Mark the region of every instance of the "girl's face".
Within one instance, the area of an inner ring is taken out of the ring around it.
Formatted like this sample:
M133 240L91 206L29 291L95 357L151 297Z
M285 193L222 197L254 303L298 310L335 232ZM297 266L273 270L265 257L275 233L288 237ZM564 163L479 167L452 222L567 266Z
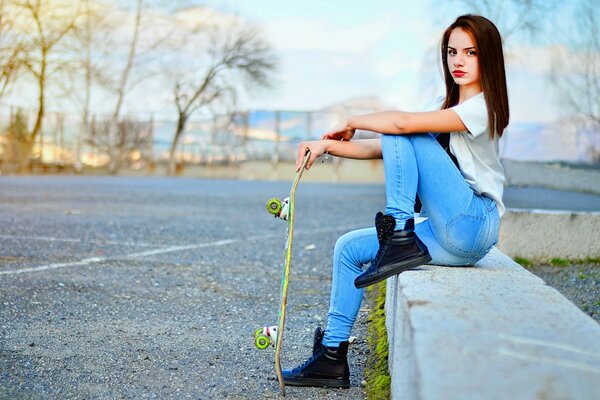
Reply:
M455 83L460 87L461 93L466 93L465 90L475 94L481 91L481 87L478 60L477 51L474 41L469 33L460 28L455 28L450 34L448 42L447 65Z

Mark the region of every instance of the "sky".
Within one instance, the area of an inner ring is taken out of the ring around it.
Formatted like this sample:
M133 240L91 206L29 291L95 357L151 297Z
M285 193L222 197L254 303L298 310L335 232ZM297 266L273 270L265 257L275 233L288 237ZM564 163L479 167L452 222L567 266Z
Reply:
M409 111L418 111L444 92L438 46L443 30L459 16L470 11L462 5L467 1L339 0L180 0L167 3L145 0L146 4L167 4L171 8L192 5L208 7L223 15L233 15L259 27L281 60L272 89L256 91L240 98L239 107L244 110L283 110L306 111L319 110L355 99L376 97L387 108ZM537 123L550 123L568 115L555 89L548 82L551 48L562 45L566 38L557 34L550 41L546 39L534 43L516 34L505 40L507 75L512 122ZM176 118L172 95L172 83L158 77L136 87L127 98L125 111L131 114L152 114L160 118ZM543 19L553 29L568 29L573 20L568 18L573 2L555 3L553 14ZM95 113L111 113L114 106L112 97L95 103ZM15 96L9 102L19 106L27 100L23 90L14 90ZM132 10L134 0L114 0L121 6ZM509 20L515 16L506 8L504 15ZM35 101L36 90L30 88L30 100ZM512 4L510 0L499 0L493 4ZM70 106L66 99L62 107Z
M437 49L442 32L457 16L470 11L458 2L443 6L443 2L425 1L410 2L387 0L364 1L352 0L330 0L326 2L313 0L207 0L202 3L223 13L232 13L261 27L281 58L276 87L271 91L253 94L244 104L250 108L297 110L319 109L355 98L376 96L387 106L409 111L418 110L438 95L443 94L441 69ZM533 45L524 40L513 37L506 43L508 80L512 122L550 122L565 114L547 81L550 62L548 46Z
M376 96L391 106L408 105L415 102L415 95L421 85L422 75L420 71L426 51L436 44L440 29L429 28L426 16L427 8L413 2L398 7L398 1L295 1L252 1L205 1L206 5L227 13L234 13L261 27L281 58L277 87L268 93L254 98L257 107L292 109L318 109L353 98Z

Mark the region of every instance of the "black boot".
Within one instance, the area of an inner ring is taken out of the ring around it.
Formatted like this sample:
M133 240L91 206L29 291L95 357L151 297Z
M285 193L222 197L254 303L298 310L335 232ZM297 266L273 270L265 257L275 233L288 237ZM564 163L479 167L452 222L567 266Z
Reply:
M398 231L394 231L395 225L395 219L389 215L383 215L380 211L376 216L375 222L379 243L379 249L374 260L368 268L355 279L355 287L362 288L374 284L391 276L427 263L431 261L428 250L424 243L418 238L414 232L414 219L407 220L404 230Z
M347 359L348 342L341 342L338 348L329 347L322 345L323 332L319 327L315 333L312 356L300 366L294 369L283 371L283 377L285 385L298 386L333 387L334 388L350 388L349 375L349 367Z

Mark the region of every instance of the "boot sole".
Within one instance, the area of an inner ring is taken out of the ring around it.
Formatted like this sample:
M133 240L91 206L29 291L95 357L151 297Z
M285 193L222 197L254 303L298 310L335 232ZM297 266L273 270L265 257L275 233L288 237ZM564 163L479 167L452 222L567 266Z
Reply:
M361 282L355 282L355 288L363 288L374 284L391 276L399 274L405 271L410 270L422 265L426 264L432 260L431 256L428 254L412 260L408 263L400 263L389 268L389 270L379 275L368 278Z
M306 378L300 378L296 379L290 378L284 378L285 385L294 386L301 386L320 387L339 388L346 389L350 388L350 382L344 381L333 379Z

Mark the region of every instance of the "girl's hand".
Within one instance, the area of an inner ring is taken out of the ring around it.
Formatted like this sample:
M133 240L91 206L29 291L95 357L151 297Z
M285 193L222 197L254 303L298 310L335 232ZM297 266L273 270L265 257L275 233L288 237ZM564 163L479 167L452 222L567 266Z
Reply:
M344 140L348 141L351 140L355 133L355 129L348 126L348 122L346 121L337 125L331 130L323 135L322 139L340 140Z
M302 165L307 150L310 150L311 153L306 165L305 169L307 170L311 167L315 160L326 152L327 146L327 140L321 140L319 141L313 141L301 142L299 145L296 164L296 171L298 172Z

